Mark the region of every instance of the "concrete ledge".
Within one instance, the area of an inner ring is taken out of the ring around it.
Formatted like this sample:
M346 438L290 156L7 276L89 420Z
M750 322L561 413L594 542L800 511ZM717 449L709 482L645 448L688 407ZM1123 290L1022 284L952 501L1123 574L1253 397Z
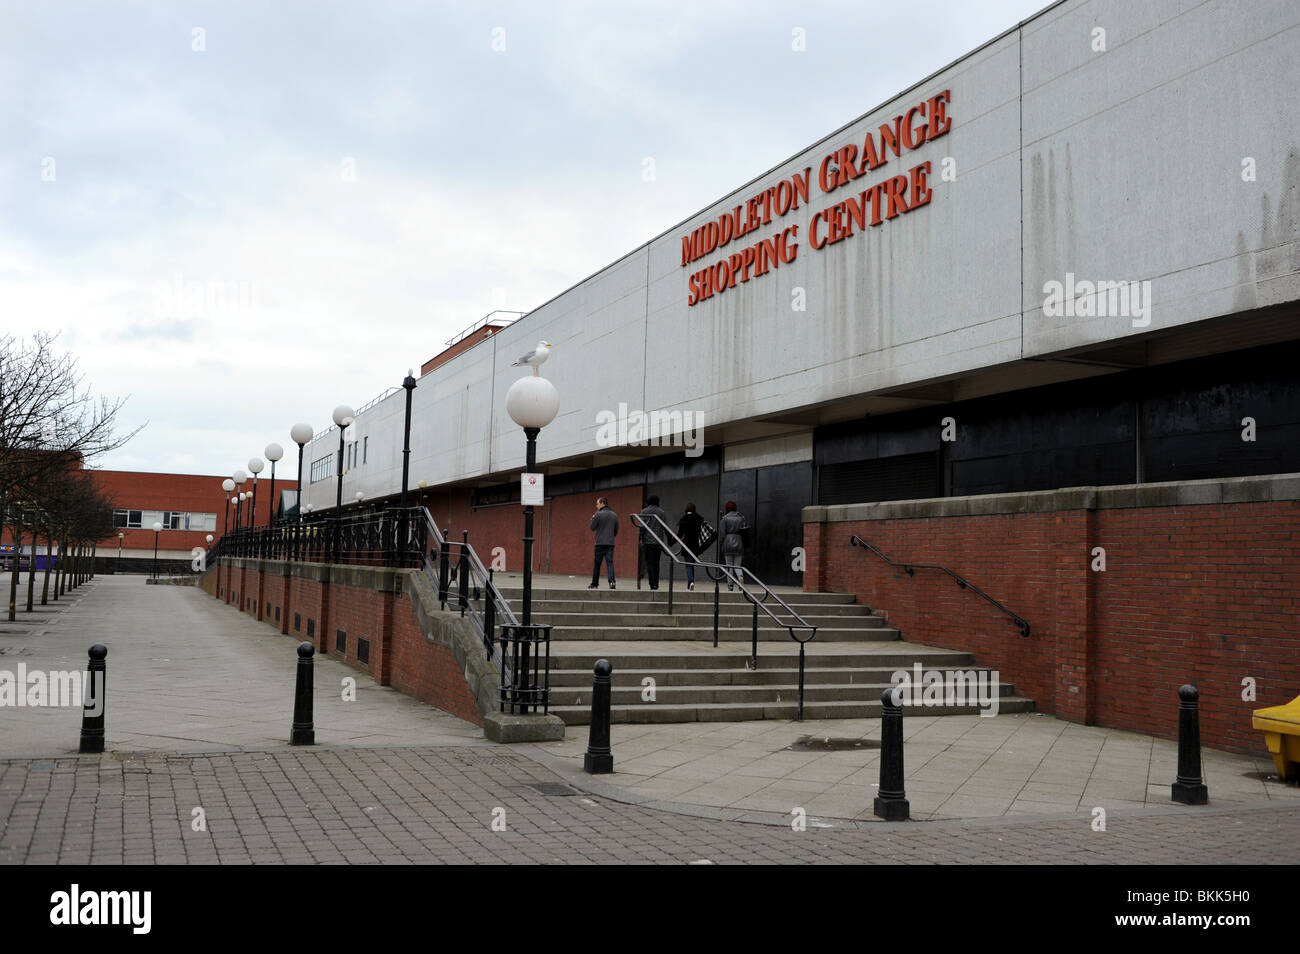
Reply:
M1094 510L1275 502L1300 500L1300 473L1251 477L1150 483L1099 487L1078 487L1044 491L806 507L802 510L802 523L827 523L962 516Z
M518 715L491 712L484 715L484 734L489 740L500 743L554 741L563 739L565 726L562 720L554 714Z

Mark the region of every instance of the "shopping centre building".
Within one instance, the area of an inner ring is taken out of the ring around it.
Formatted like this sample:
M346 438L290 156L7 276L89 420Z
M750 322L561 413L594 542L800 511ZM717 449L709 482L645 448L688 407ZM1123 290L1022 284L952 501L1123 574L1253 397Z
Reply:
M766 582L850 590L889 613L909 637L1027 661L1015 678L1049 710L1091 722L1142 659L1232 657L1220 674L1296 691L1294 588L1300 536L1297 478L1300 449L1300 6L1286 0L1135 3L1065 0L998 36L512 322L430 365L413 394L410 482L424 481L434 517L486 554L500 546L512 571L522 560L519 484L526 440L505 412L506 389L527 369L510 365L544 339L554 346L542 371L560 391L560 413L538 438L547 496L537 523L536 570L581 575L591 571L590 517L599 494L624 516L656 493L673 516L692 500L708 519L733 499L755 530L746 563ZM346 464L343 498L393 499L400 490L405 395L399 390L359 414ZM950 586L892 569L872 552L848 544L855 533L898 562L949 566L1031 623L1028 642L993 609ZM318 510L334 505L338 432L325 432L306 449L312 469L305 500ZM619 575L635 576L635 547L616 549Z

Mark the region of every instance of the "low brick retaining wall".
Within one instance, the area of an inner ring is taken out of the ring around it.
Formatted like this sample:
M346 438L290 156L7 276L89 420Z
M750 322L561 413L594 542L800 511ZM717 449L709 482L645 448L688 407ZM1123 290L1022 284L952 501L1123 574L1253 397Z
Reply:
M1290 701L1300 693L1300 474L807 508L803 511L807 590L855 593L860 601L885 612L908 640L970 652L1036 700L1039 709L1070 720L1175 738L1177 733L1177 686L1191 682L1200 688L1203 743L1232 751L1263 752L1262 738L1251 726L1251 710ZM855 533L896 561L944 565L1030 622L1031 636L1023 639L1009 618L941 573L919 569L912 577L848 541ZM1242 699L1253 684L1255 699Z
M286 635L313 642L319 653L326 653L368 673L381 685L389 685L411 696L480 726L485 713L498 708L499 678L470 622L456 613L439 610L435 590L421 571L224 557L201 576L200 586L210 595L236 607Z

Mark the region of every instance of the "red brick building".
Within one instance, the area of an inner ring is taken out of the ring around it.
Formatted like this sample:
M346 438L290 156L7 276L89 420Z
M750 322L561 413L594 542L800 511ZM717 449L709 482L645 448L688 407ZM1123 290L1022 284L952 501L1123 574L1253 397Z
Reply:
M227 495L221 486L226 476L173 474L106 470L88 470L100 489L114 504L116 531L97 543L101 570L141 570L152 564L155 542L154 523L164 526L157 536L158 560L190 562L193 547L206 547L209 533L216 541L235 520L234 504L227 506ZM272 503L270 480L264 471L257 481L256 525L265 526L270 518ZM284 497L283 491L296 492L296 476L276 480L276 497ZM12 544L12 531L6 528L0 538L0 542ZM252 514L252 502L245 502L243 512L245 523ZM252 475L243 483L244 492L253 492ZM43 539L37 553L45 552ZM30 539L25 539L24 548L30 546Z
M234 506L227 507L227 496L221 485L226 476L169 474L103 470L91 472L101 489L114 503L116 532L121 535L121 552L124 559L152 557L154 545L154 522L162 523L163 528L158 535L158 554L160 559L189 559L193 547L205 547L208 533L216 540L235 522ZM269 522L272 506L270 478L260 474L257 484L255 525L264 526ZM115 536L99 542L99 554L105 557L116 557L120 540ZM276 496L282 496L281 490L296 490L296 477L285 480L276 478ZM252 503L245 502L243 514L245 524L252 513ZM253 491L252 475L243 484L244 493Z

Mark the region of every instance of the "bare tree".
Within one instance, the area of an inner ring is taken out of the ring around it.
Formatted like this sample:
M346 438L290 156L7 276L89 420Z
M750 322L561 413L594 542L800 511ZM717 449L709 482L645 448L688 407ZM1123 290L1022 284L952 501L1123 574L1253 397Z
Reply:
M34 561L36 532L42 524L40 503L49 507L50 495L46 486L57 482L55 476L78 470L94 458L125 445L140 429L115 437L116 418L126 399L95 398L85 385L73 357L54 348L56 336L37 331L28 342L11 335L0 336L0 526L9 525L13 530L15 547L8 619L14 620L21 545L27 528L32 528ZM108 518L111 533L111 509Z

